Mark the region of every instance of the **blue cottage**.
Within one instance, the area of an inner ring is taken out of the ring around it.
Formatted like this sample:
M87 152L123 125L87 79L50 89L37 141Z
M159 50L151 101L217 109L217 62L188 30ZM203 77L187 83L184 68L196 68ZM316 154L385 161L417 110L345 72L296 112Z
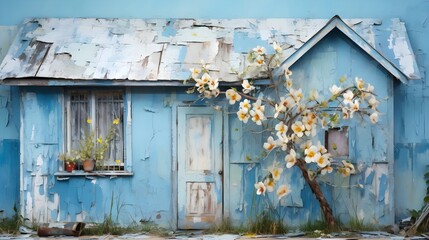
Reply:
M393 117L395 100L393 94L395 87L414 79L420 79L420 75L404 24L397 18L387 24L375 19L359 19L343 20L336 16L331 19L149 19L29 19L24 22L0 67L0 78L5 85L19 86L21 97L20 174L20 212L25 217L39 223L76 221L102 222L107 215L124 225L142 221L151 221L166 228L193 229L207 228L228 218L237 226L250 218L255 207L254 196L254 185L266 170L266 164L258 159L264 139L237 120L233 111L224 101L217 102L217 109L195 100L195 96L186 94L182 81L190 76L189 68L199 66L202 59L208 64L211 74L222 80L221 84L232 85L237 81L236 70L243 70L247 52L257 45L268 47L274 42L280 43L285 49L279 72L287 68L293 71L296 84L302 87L311 86L323 93L342 76L353 78L358 75L376 87L376 94L384 99L379 123L375 127L358 119L344 127L347 131L327 131L325 139L341 139L345 156L353 161L358 167L357 173L347 178L333 176L322 185L336 214L344 223L354 217L367 223L382 225L392 224L395 220L393 158ZM105 136L114 120L115 137L106 154L108 159L98 164L95 171L85 173L80 165L73 172L67 172L65 164L57 158L60 154L79 147L82 138L90 132ZM292 187L292 193L281 203L285 213L284 222L293 226L320 219L321 215L318 203L296 170L284 172ZM265 76L258 76L262 85Z

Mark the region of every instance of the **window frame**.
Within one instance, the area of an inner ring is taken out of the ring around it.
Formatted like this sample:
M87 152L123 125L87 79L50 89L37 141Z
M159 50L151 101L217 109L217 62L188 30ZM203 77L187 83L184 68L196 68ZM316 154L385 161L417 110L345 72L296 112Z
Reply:
M347 155L340 155L332 156L333 159L344 159L351 160L350 135L350 127L348 126L341 126L339 127L335 127L329 128L325 130L324 142L325 147L331 155L333 155L332 151L329 151L330 147L329 146L329 139L330 131L342 132L345 134L347 141L348 142L344 145L347 147Z
M123 150L124 154L123 161L123 170L96 170L92 172L86 172L78 170L71 172L66 172L62 161L58 160L58 171L54 174L60 179L61 177L84 176L133 176L132 168L131 129L132 125L131 116L131 93L129 87L114 88L90 87L65 87L63 90L62 99L63 104L62 119L63 119L62 136L60 142L62 142L61 152L65 152L69 149L71 149L71 140L69 134L71 131L71 118L67 117L71 109L71 92L78 91L86 91L90 93L90 116L97 116L96 106L97 102L96 99L97 93L104 92L109 92L122 91L123 97L123 117L122 121L123 135Z

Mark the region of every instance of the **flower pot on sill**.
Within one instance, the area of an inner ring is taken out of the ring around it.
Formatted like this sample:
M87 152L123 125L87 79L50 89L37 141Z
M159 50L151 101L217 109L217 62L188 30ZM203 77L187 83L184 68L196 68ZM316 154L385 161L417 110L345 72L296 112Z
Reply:
M87 160L82 160L83 171L84 170L86 172L92 172L94 170L95 162L94 160L90 159L85 159Z
M65 167L65 168L67 172L71 172L75 169L76 165L76 163L74 162L66 162Z

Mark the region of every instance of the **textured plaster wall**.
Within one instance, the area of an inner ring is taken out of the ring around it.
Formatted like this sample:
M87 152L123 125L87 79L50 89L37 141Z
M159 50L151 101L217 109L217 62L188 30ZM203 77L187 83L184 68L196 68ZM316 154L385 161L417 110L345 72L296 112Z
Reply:
M81 0L75 1L40 0L3 1L0 11L0 26L6 27L15 26L28 17L82 17L155 18L184 17L211 18L265 18L270 17L291 18L295 17L304 18L329 18L337 14L344 18L378 18L384 21L388 19L397 17L405 22L410 40L417 58L417 62L423 76L422 80L414 80L407 86L401 85L394 89L395 102L394 135L395 147L394 151L395 161L395 210L398 218L407 215L407 209L420 208L425 191L425 183L423 179L429 153L429 112L427 111L429 102L429 84L425 73L429 66L428 52L429 48L427 41L429 37L429 2L424 0L408 1L395 0L373 1L366 0L346 2L338 0L314 1L309 0L295 1L222 1L199 1L197 5L193 0L177 1L168 0L158 1L152 0L143 2L135 0L131 1L95 0L90 2ZM8 119L7 126L0 124L0 142L11 141L17 146L19 119L19 93L12 88L0 87L0 98L7 98L7 114L0 103L0 121ZM6 151L6 158L0 155L1 159L7 166L11 167L18 163L18 155L13 155ZM0 43L3 48L5 42L10 40L1 34ZM3 181L13 181L17 178L16 172ZM13 196L11 201L17 201Z

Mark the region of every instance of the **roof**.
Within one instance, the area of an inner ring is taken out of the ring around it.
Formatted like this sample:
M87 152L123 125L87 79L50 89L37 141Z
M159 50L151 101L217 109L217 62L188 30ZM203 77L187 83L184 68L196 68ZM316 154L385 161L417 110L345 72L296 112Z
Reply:
M21 27L12 45L0 66L0 77L5 84L18 85L51 85L86 84L104 80L117 84L169 84L189 78L189 68L199 66L202 59L210 65L211 74L226 82L237 81L236 71L243 71L247 52L257 45L272 49L268 46L274 42L280 43L285 49L283 56L283 67L289 67L321 39L334 28L338 28L347 36L375 59L394 76L402 81L421 78L413 51L409 42L404 23L397 19L393 19L387 24L375 19L352 19L343 21L336 15L331 20L321 19L213 19L209 20L193 19L123 19L55 18L26 20Z

